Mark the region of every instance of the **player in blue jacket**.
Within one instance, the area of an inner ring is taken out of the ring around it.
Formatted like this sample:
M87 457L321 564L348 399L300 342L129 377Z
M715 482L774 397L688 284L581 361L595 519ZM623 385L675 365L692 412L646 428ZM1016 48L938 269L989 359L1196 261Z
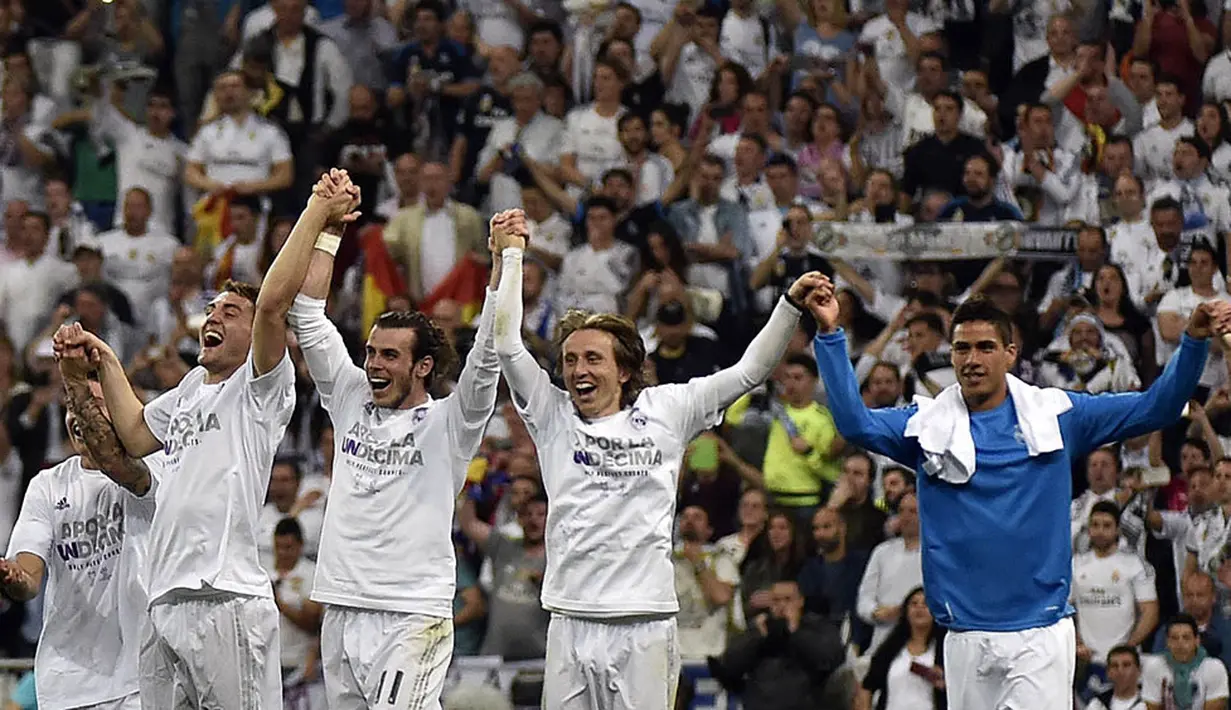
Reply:
M1208 353L1210 335L1231 330L1231 304L1205 303L1194 312L1180 346L1157 381L1146 392L1098 395L1034 388L1009 374L1017 356L1009 316L984 299L971 299L957 309L952 320L952 363L959 381L932 400L921 398L903 408L869 410L863 403L847 351L846 335L838 325L839 306L828 278L807 297L806 305L820 326L813 346L838 431L850 442L889 457L917 471L924 589L934 619L949 629L944 648L944 678L950 710L1060 710L1071 708L1076 642L1069 599L1071 576L1070 506L1072 461L1105 444L1142 435L1175 423L1197 385Z

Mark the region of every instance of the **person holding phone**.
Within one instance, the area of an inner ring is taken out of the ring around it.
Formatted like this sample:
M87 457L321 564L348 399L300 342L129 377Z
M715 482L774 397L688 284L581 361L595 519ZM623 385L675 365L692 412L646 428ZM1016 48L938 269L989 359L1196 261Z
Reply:
M937 625L928 609L923 588L917 587L907 594L902 604L903 613L890 633L872 656L868 672L856 693L853 710L939 710L947 707L943 667L943 640L946 632L944 628Z

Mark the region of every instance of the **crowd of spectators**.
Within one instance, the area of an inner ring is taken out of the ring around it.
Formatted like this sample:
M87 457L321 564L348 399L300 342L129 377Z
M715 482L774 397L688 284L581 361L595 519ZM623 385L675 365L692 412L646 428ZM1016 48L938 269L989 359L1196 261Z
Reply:
M228 277L258 284L322 168L345 167L364 192L360 227L377 227L407 289L387 296L387 309L419 306L466 260L486 261L486 218L502 208L523 207L533 226L524 290L527 341L550 368L554 322L570 307L625 314L643 330L652 381L683 382L734 362L783 288L811 269L834 275L866 405L893 407L952 385L947 323L953 306L980 293L1014 317L1019 377L1039 385L1109 394L1148 387L1176 348L1189 314L1206 299L1229 300L1231 213L1231 11L1205 0L594 0L420 0L0 0L0 543L8 536L30 477L67 456L63 398L49 335L74 320L115 347L146 397L170 388L194 365L203 305ZM681 650L754 710L765 708L944 708L943 635L925 605L914 472L847 445L828 413L805 322L770 383L735 402L719 428L692 441L680 479L676 565ZM1229 695L1231 569L1224 554L1231 505L1231 377L1216 342L1195 398L1180 425L1095 452L1073 473L1073 597L1079 635L1077 697L1090 708L1201 707ZM533 444L509 402L500 404L457 510L456 655L496 655L513 662L543 657L547 619L539 604L547 510ZM282 611L288 702L319 704L318 605L308 602L335 438L295 347L298 378L296 411L275 465L263 520L264 555ZM819 223L910 225L998 221L1071 230L1071 253L1059 260L973 259L928 263L895 255L845 261L819 249L811 236ZM360 358L363 273L373 255L351 237L342 244L329 311ZM0 614L0 653L31 657L41 616L38 600ZM472 341L473 304L433 297L429 312L460 352ZM225 233L203 239L209 205L225 205Z

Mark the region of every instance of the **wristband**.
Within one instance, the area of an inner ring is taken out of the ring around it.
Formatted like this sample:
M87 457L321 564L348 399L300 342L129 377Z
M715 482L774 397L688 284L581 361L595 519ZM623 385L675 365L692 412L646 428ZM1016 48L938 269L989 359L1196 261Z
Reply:
M335 257L340 246L341 237L325 232L321 232L318 236L315 243L314 248Z
M806 311L805 307L795 299L788 292L783 294L783 299L791 306L802 313Z

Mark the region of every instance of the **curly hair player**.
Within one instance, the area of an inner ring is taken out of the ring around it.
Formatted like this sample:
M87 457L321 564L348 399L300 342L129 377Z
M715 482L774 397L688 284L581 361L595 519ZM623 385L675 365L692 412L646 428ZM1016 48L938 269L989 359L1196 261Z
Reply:
M644 346L633 322L615 315L570 312L560 323L559 360L567 392L556 388L521 341L523 252L528 235L524 217L517 209L503 231L495 236L493 249L503 251L502 275L496 294L495 346L515 404L537 447L549 504L546 541L547 565L542 594L543 607L553 613L548 630L544 696L545 710L594 710L673 707L680 666L674 617L678 610L672 562L672 525L679 467L690 440L717 423L726 406L771 376L796 328L804 297L820 280L820 274L808 273L795 282L737 364L728 369L687 383L642 388Z
M923 576L927 602L937 622L951 629L945 640L943 675L950 710L1061 710L1071 707L1077 643L1069 599L1071 580L1070 502L1072 461L1107 443L1138 436L1174 424L1196 387L1209 351L1208 336L1231 329L1231 305L1211 301L1195 310L1180 348L1147 392L1093 395L1033 387L1008 374L1017 356L1010 318L988 301L974 298L956 309L952 321L952 363L959 380L932 399L919 397L908 407L869 410L862 401L849 358L833 284L825 278L805 301L820 327L813 345L837 428L846 440L918 470L918 496L923 542Z
M326 605L321 634L326 691L331 710L439 708L453 648L452 609L456 577L452 527L454 504L495 407L500 370L491 338L493 310L484 307L473 347L453 394L438 400L428 396L435 379L444 377L454 353L443 333L421 312L388 312L379 317L366 340L364 368L355 366L339 332L324 312L344 220L355 218L360 195L345 172L336 169L323 176L304 215L318 230L293 233L274 261L266 278L275 301L289 308L289 319L314 383L337 432L331 488L322 531L312 600Z

